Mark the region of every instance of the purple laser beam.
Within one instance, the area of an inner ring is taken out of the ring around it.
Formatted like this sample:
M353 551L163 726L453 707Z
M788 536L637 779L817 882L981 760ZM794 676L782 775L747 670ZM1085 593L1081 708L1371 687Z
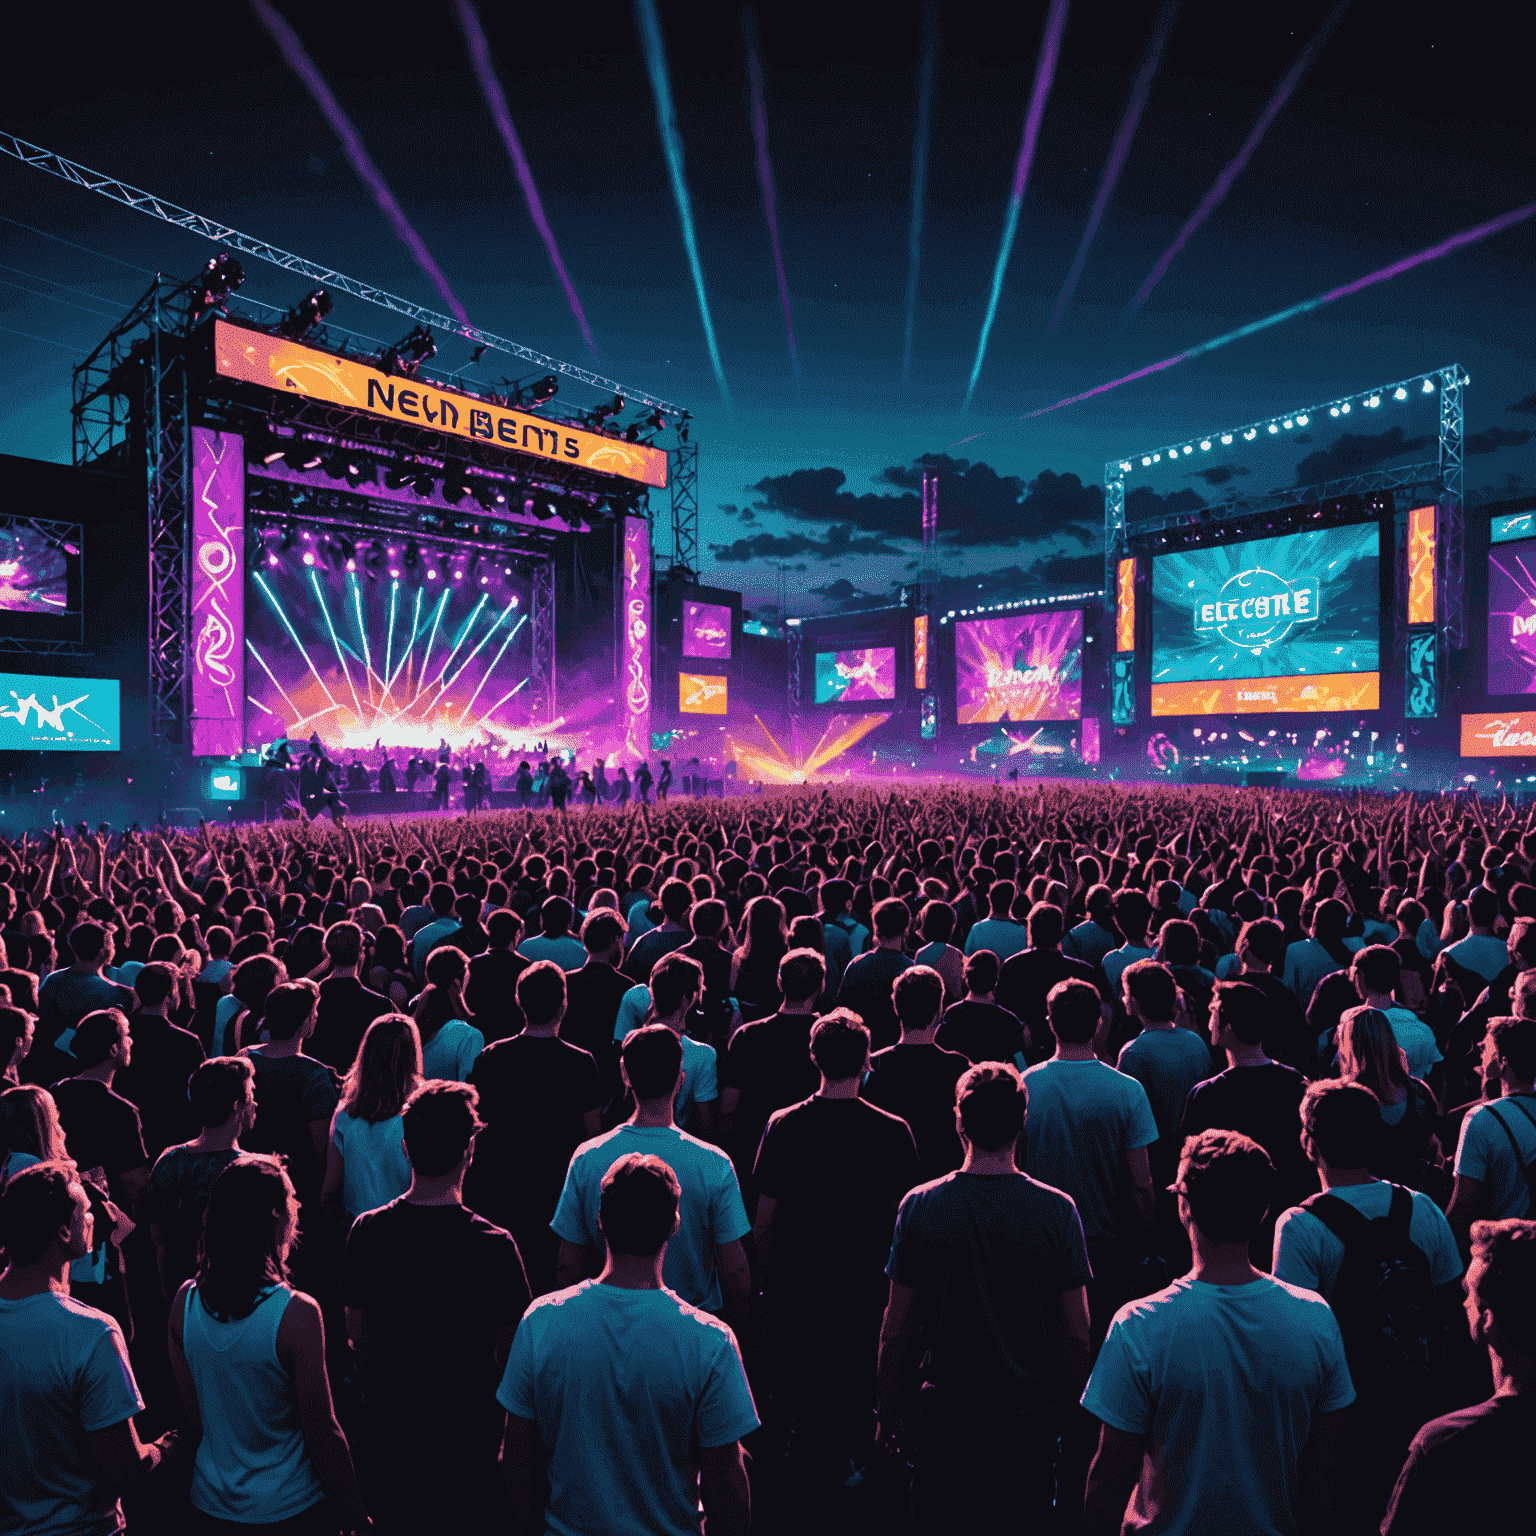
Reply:
M1020 416L1019 421L1030 420L1094 397L1194 358L1359 292L1498 233L1536 215L1535 201L1450 237L1437 244L1347 284L1137 370L1118 379ZM949 446L954 448L988 433L977 433Z
M1080 243L1046 328L1046 335L1054 332L1073 297L1090 249L1122 173L1134 135L1149 98L1151 87L1178 16L1179 0L1167 0L1157 16L1145 56L1133 84L1124 114L1111 146L1095 199Z
M454 315L467 327L470 319L425 244L410 222L367 152L357 132L292 28L267 0L250 0L254 13L275 42L286 63L302 81L331 126L360 179L367 185L395 232Z
M472 0L455 0L455 8L473 68L488 108L504 144L523 192L530 216L537 230L594 362L599 360L598 348L551 228L492 61L488 42Z
M1258 147L1268 128L1283 108L1349 8L1350 0L1343 0L1326 17L1317 32L1304 48L1280 82L1238 153L1219 174L1168 250L1164 252L1128 306L1131 311L1138 310L1166 273L1176 257L1209 216L1224 199Z
M918 109L914 135L912 179L912 200L908 242L909 272L906 293L902 372L902 384L909 382L915 330L915 312L918 298L921 239L925 205L928 158L931 139L931 110L934 78L941 31L941 21L938 0L928 0L923 13L924 50L919 75Z
M757 45L755 20L749 7L743 11L743 26L747 36L747 69L749 77L751 125L756 154L756 169L763 200L765 217L770 236L793 378L797 388L801 382L801 373L777 218L775 178L769 153L768 128L762 70Z
M1004 279L1016 234L1022 203L1043 117L1053 80L1069 9L1068 0L1052 0L1045 27L1016 167L1000 250L994 272L988 306L979 340L977 353L962 406L962 413L968 408L979 378L999 303Z

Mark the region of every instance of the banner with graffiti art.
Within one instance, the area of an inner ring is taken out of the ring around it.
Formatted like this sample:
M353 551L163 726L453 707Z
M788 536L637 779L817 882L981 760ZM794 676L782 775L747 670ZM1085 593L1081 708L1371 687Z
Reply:
M117 680L0 673L0 750L89 751L120 750L120 685Z
M192 433L191 745L193 756L235 756L243 750L245 630L243 569L245 547L243 438L195 426Z

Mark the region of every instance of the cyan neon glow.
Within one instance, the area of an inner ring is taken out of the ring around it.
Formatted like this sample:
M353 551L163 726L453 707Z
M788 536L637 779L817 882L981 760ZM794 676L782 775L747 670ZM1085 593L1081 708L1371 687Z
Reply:
M1069 8L1068 0L1052 0L1047 19L1016 167L1000 250L994 272L988 305L962 408L968 409L981 372L991 331L995 320L1007 267L1016 235L1020 213L1041 124L1052 84Z
M316 668L307 650L299 638L290 620L266 580L260 573L256 573L253 579L260 586L293 642L297 651L304 656L307 666L328 699L333 709L340 707Z
M909 383L915 328L915 315L918 292L921 240L926 194L928 156L931 137L931 108L940 30L940 12L937 0L928 0L923 12L924 47L919 76L918 107L913 149L912 197L908 244L909 272L906 292L902 374L902 383Z
M320 585L317 571L311 566L308 574L345 680L352 695L357 718L360 722L365 718L357 691Z
M460 717L461 727L478 697L523 625L527 620L527 615L523 615L512 628L473 692Z
M750 96L751 125L756 154L756 167L772 249L790 359L792 376L797 389L802 381L777 217L775 178L769 153L767 116L761 64L757 48L755 20L750 7L743 10L743 24L748 40L747 64Z

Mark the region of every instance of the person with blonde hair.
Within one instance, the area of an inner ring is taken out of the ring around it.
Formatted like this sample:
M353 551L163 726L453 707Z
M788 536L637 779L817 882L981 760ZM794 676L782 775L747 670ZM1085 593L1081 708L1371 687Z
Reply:
M349 1222L362 1212L378 1208L407 1191L412 1172L403 1148L403 1106L423 1080L420 1038L415 1022L406 1015L390 1012L369 1025L342 1087L341 1098L332 1122L327 1166L322 1187L322 1200L329 1208L341 1203Z
M1343 1013L1337 1033L1339 1075L1344 1081L1358 1083L1374 1092L1380 1106L1381 1132L1369 1163L1372 1176L1417 1190L1423 1186L1427 1161L1436 1166L1443 1160L1434 1129L1441 1109L1428 1083L1410 1073L1407 1057L1384 1010L1364 1004Z

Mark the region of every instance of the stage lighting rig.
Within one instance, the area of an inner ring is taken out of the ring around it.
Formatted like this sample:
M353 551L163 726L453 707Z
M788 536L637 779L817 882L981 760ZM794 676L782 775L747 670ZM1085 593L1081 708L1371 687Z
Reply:
M689 423L691 419L691 412L684 411L678 421L678 438L680 444L686 444L689 439Z
M282 456L288 467L296 471L309 471L320 467L323 461L323 455L318 446L300 441L296 441L285 450Z
M209 260L191 286L192 316L194 322L211 310L218 309L222 311L230 295L243 284L245 277L242 264L227 252L221 252Z
M515 407L543 405L555 397L559 390L559 380L553 373L516 381L502 379L511 391L507 402Z
M455 505L470 493L471 486L461 466L450 466L443 476L442 483L442 493L445 500Z
M609 419L622 413L626 407L626 402L623 396L616 394L610 402L598 406L583 416L584 422L593 429L601 429Z
M278 324L278 333L290 339L299 340L309 335L333 309L333 301L324 288L317 288L287 311Z
M390 375L398 374L413 378L421 365L436 355L436 345L430 328L418 325L401 341L386 349L380 360L382 371Z

